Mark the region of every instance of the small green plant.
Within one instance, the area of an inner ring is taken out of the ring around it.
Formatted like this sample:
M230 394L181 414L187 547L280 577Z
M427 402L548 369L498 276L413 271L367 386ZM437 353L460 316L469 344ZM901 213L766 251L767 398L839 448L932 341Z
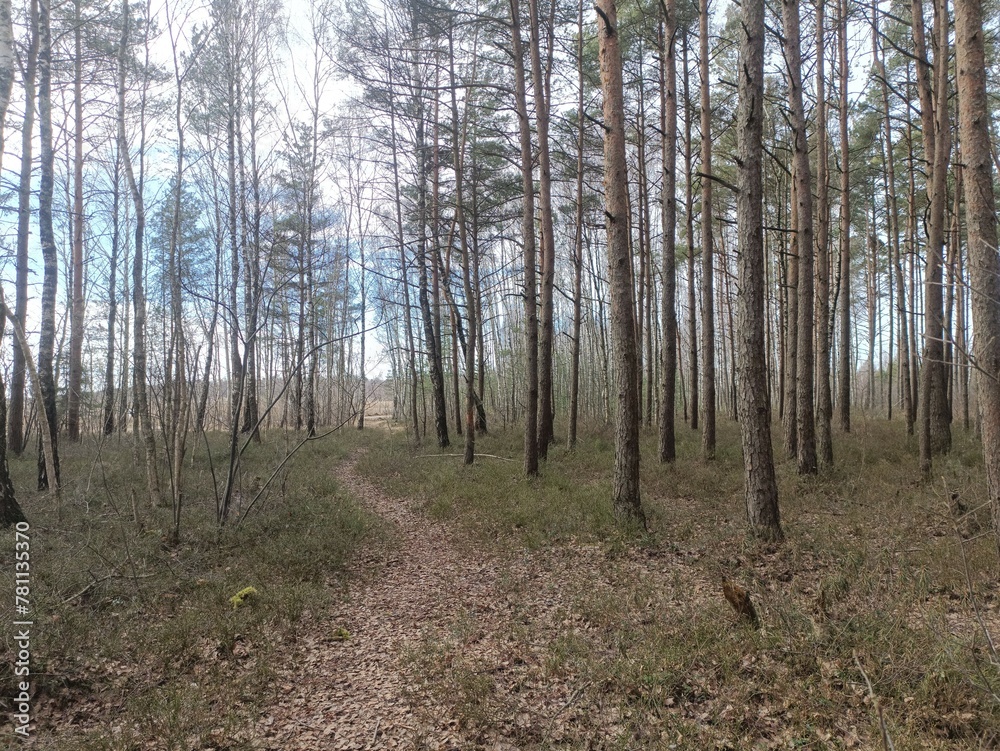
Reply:
M234 610L243 606L258 596L258 590L252 586L246 586L230 598L229 601L232 605Z

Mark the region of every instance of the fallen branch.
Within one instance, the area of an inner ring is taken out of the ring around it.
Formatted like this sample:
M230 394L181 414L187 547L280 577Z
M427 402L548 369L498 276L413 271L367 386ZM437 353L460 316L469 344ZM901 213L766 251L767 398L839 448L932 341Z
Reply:
M3 293L2 287L0 287L0 313L10 321L19 346L22 352L32 385L37 409L40 416L39 423L39 431L42 442L46 474L50 490L55 497L57 509L57 518L62 519L62 511L61 494L54 461L54 444L53 437L48 420L46 416L47 412L38 371L24 332L17 318L7 305Z
M877 697L874 692L872 684L868 676L862 666L856 652L853 655L855 665L862 676L867 686L869 696L876 708L884 748L888 751L895 751L894 745L887 728L882 707Z
M118 578L129 578L135 581L142 579L147 579L158 575L157 573L153 573L142 575L136 575L128 576L117 573L112 573L91 582L81 590L75 594L63 600L62 604L67 605L77 599L82 597L101 584L107 581Z
M992 533L992 529L986 532L967 540L962 535L957 524L953 524L953 529L962 558L964 576L970 602L979 628L985 639L991 663L996 666L1000 666L1000 654L987 624L984 619L975 590L973 582L966 550L966 544L977 537ZM986 689L995 700L1000 701L1000 695L979 664L979 660L974 657L977 669ZM967 516L979 509L974 509L962 516Z
M452 453L446 454L428 454L416 455L416 458L427 458L450 457L464 458L464 454ZM476 453L476 458L491 458L503 461L511 462L515 462L516 460L505 457L490 454Z

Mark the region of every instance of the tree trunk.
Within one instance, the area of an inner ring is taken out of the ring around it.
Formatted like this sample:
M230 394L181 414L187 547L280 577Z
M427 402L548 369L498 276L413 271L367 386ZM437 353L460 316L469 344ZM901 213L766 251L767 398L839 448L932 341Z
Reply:
M989 130L991 109L987 99L982 0L955 0L955 15L959 102L959 129L963 152L971 300L975 331L974 346L977 369L977 385L988 493L992 508L995 534L1000 547L1000 381L997 376L1000 371L1000 259L997 254L997 220L993 181L992 148Z
M699 370L698 366L697 307L695 279L695 260L693 202L692 133L692 123L693 117L689 90L688 45L688 34L686 28L683 37L683 50L682 65L684 85L685 113L684 155L685 163L685 211L687 242L687 261L688 279L687 296L690 384L690 426L693 431L699 429Z
M794 178L795 163L792 167L793 176L790 183L789 233L786 294L787 299L785 341L785 397L783 417L783 446L786 458L796 459L798 451L797 415L798 333L799 317L799 289L801 248L797 231L798 215L797 192L796 182Z
M52 58L50 0L39 0L38 29L39 46L38 65L39 80L38 97L40 148L39 237L43 261L43 283L41 297L41 315L37 365L40 379L45 414L38 417L46 420L52 437L52 465L58 475L54 478L48 477L43 444L39 442L38 471L38 490L60 486L57 438L58 422L56 411L56 389L53 365L55 337L55 309L58 274L56 249L53 225L54 160L51 109L51 64Z
M428 282L428 254L426 230L427 212L426 186L428 167L428 158L425 131L423 87L420 81L419 55L415 53L413 65L416 84L413 99L416 122L417 181L418 258L419 283L418 298L422 316L431 380L435 428L438 447L443 448L450 446L448 431L440 331L435 325L435 317L431 307ZM412 36L414 44L418 43L420 35L415 15L412 20ZM431 263L436 267L436 248L431 248Z
M829 269L830 229L829 181L825 52L825 0L816 0L817 60L816 84L817 98L817 210L815 314L816 328L816 374L818 394L816 417L817 452L820 461L830 465L833 461L832 426L832 398L830 378L830 273Z
M30 0L29 6L30 36L29 45L24 66L23 82L25 112L21 130L21 161L18 194L18 214L15 271L15 303L14 314L17 322L23 329L27 320L30 224L31 217L33 132L35 116L35 83L38 54L38 0ZM8 414L8 450L15 455L21 455L25 449L24 434L24 415L26 376L26 358L18 345L13 346L11 378L11 396Z
M605 189L605 217L607 222L609 283L611 292L611 328L618 393L615 431L616 437L613 476L613 504L616 517L623 524L645 528L645 519L641 504L639 480L639 400L637 390L637 361L630 247L628 242L630 214L627 192L627 182L621 49L618 41L617 14L614 0L598 0L595 7L599 15L598 34L600 69L603 94Z
M523 194L522 219L521 226L523 247L526 365L524 464L526 475L532 476L538 473L539 450L537 425L539 404L538 322L537 317L535 269L536 253L534 226L534 190L532 174L532 157L530 127L527 111L523 43L522 45L519 0L510 0L512 40L512 52L514 60L515 101L519 125L520 149L520 160Z
M880 41L877 12L873 20L873 51L877 75L880 80L884 134L886 175L890 222L889 231L892 271L895 278L895 293L896 313L899 325L899 360L901 375L901 397L903 402L908 435L912 435L915 418L915 411L910 388L910 345L907 328L905 283L901 261L899 235L899 212L896 188L893 146L893 135L890 113L889 90L882 46Z
M762 197L763 74L764 60L765 0L743 0L738 88L738 184L737 205L739 294L737 298L738 320L737 385L744 463L745 497L749 529L754 536L768 540L782 540L777 488L771 442L771 410L767 387L764 304L765 286Z
M701 348L703 361L701 390L702 398L702 455L705 460L715 459L716 443L716 407L714 297L714 255L713 240L712 173L711 112L709 66L709 0L700 0L700 24L699 29L700 61L701 140L702 162L702 209L700 222L702 236L702 344Z
M365 240L363 236L359 242L360 296L360 337L359 358L360 402L356 428L364 431L365 421L367 393L366 356L366 336L365 332L366 326L367 294L365 272Z
M790 115L794 141L793 159L795 168L793 172L796 188L797 224L795 228L799 252L799 270L796 390L797 394L796 415L797 469L800 474L811 474L817 472L813 377L814 253L812 192L802 84L799 12L799 0L783 0L784 44L789 77Z
M453 152L455 175L455 218L462 257L462 274L466 308L467 327L464 351L465 383L466 387L464 464L472 465L475 457L476 417L476 406L477 400L475 374L476 357L477 325L471 266L471 250L468 243L463 192L464 170L464 139L460 137L457 95L458 82L455 71L454 28L450 28L448 33ZM456 321L461 313L455 305Z
M120 149L116 149L115 159L112 176L113 181L111 255L109 260L108 305L107 324L108 328L103 407L102 433L106 436L111 435L115 429L115 366L117 311L118 302L117 289L117 271L120 240L120 212L121 160Z
M80 0L74 0L74 42L75 46L74 65L74 169L73 234L71 259L72 281L70 318L71 322L68 393L67 398L67 436L72 442L80 439L80 407L83 370L82 356L85 301L83 283L84 270L83 249L84 221L83 190L83 153L82 34L82 27L80 15Z
M5 386L0 376L0 529L7 529L16 524L26 522L26 518L16 499L15 489L10 476L7 458L6 431L7 410ZM4 316L0 315L0 337L3 336L4 325L6 321ZM0 26L4 23L1 15L0 16ZM4 12L0 8L0 15Z
M839 125L841 150L840 197L840 235L839 244L841 272L838 299L839 335L838 406L840 429L849 434L851 427L851 305L850 203L850 168L848 114L848 84L847 29L848 0L840 0L838 25L839 77Z
M551 71L541 69L541 21L537 0L529 0L530 39L529 44L538 148L539 180L538 204L541 234L540 281L540 326L538 364L539 391L537 448L540 459L547 459L548 444L553 440L553 415L552 392L553 387L554 307L553 293L554 289L555 255L551 190L551 171L549 141L549 103L546 90L546 80Z
M7 459L7 409L5 385L0 374L0 528L6 529L16 524L28 521L16 500L14 487L10 476ZM5 130L4 126L13 85L15 64L10 0L0 0L0 162L2 162ZM0 312L0 341L2 341L6 322L6 312L5 307ZM19 345L15 340L15 349L19 349Z
M676 219L676 151L677 115L675 40L676 32L676 0L667 0L664 6L664 21L661 31L661 104L662 158L662 230L663 234L661 303L662 329L661 393L659 423L659 458L661 462L672 462L676 459L675 436L675 418L677 355L676 280L676 256L675 241Z
M412 427L414 443L419 444L420 440L418 413L418 380L416 364L416 351L413 328L407 263L406 259L398 160L398 146L396 124L395 97L390 97L390 119L392 146L392 161L394 200L397 241L399 251L400 277L403 294L404 325L408 351L407 358L410 386L409 402L410 410L410 423Z
M584 135L585 101L583 45L584 41L583 0L580 1L578 16L577 61L578 73L576 191L574 250L573 340L572 345L568 445L571 450L576 446L579 408L580 374L580 356L582 343L583 293L582 289L583 255L584 189L583 177L584 165Z
M927 477L931 471L932 456L948 452L951 443L950 412L947 400L946 369L944 358L943 295L943 253L947 198L947 171L951 145L951 138L947 104L948 58L948 24L946 0L938 0L935 4L935 31L939 37L935 61L935 83L932 127L927 131L927 116L923 113L925 155L933 159L928 182L929 219L926 254L924 323L924 358L921 393L920 460L921 472ZM922 20L914 18L915 39L918 26L922 26ZM922 77L918 81L922 91L927 80ZM918 69L927 62L918 60ZM923 92L920 100L923 107L925 96Z
M125 128L125 80L129 25L129 14L127 0L123 0L123 26L119 49L118 72L118 140L127 182L132 196L136 219L134 239L134 254L132 268L133 298L133 379L135 407L144 445L148 492L152 505L157 506L161 503L160 488L156 462L155 441L148 399L146 361L146 308L144 290L144 266L143 247L145 231L145 212L142 195L134 175Z

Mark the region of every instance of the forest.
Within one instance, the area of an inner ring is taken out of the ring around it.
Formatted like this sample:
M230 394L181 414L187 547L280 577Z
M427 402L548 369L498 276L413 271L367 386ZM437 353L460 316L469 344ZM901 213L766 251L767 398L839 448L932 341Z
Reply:
M0 730L14 743L64 749L309 749L1000 748L1000 273L996 205L1000 14L994 0L594 0L387 0L349 4L334 0L0 0L0 525L4 530Z

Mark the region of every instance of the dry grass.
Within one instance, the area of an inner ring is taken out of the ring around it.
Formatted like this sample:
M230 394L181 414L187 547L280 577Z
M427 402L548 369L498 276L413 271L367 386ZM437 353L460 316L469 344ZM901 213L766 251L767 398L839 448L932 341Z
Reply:
M241 528L217 529L210 470L204 443L193 447L185 471L185 507L179 546L167 546L171 510L143 503L144 480L129 442L87 440L62 446L64 517L58 519L49 497L23 489L32 487L34 457L12 461L19 497L31 524L34 700L36 749L232 749L252 747L245 740L261 705L273 697L274 660L309 627L336 594L346 562L372 528L371 519L337 489L332 469L361 438L350 434L307 445L289 463ZM294 437L273 433L259 446L251 446L244 458L240 493L244 502L280 461ZM11 721L7 701L13 696L10 653L12 642L6 638L0 658L0 701L4 723ZM13 544L0 550L6 592L10 590ZM244 606L234 610L229 598L248 585L259 593ZM211 437L216 460L224 453L225 438ZM140 524L133 519L131 493L137 494ZM7 623L12 618L7 596L0 615ZM0 735L11 738L11 727L4 725Z
M778 467L786 544L766 547L746 539L737 427L723 421L717 462L700 461L696 436L683 429L676 466L655 464L655 435L644 436L643 499L650 522L649 534L638 541L619 536L610 514L611 441L603 430L583 435L576 452L555 446L540 478L524 480L519 463L485 459L468 468L425 447L415 453L400 435L373 446L358 468L395 495L422 497L428 514L460 524L478 544L512 554L508 594L523 606L509 633L496 636L513 658L531 662L536 684L559 685L562 698L525 719L523 701L505 678L506 670L464 660L461 638L429 645L411 659L431 674L472 738L484 744L502 738L514 748L879 748L882 744L877 712L859 667L868 675L896 749L1000 748L1000 708L995 699L1000 673L989 661L970 602L974 596L995 636L1000 632L996 549L985 512L962 515L955 500L974 510L984 499L984 481L975 438L957 433L955 451L935 465L934 482L917 483L916 443L902 434L902 425L858 418L853 435L836 437L837 465L812 478L799 478L788 461ZM720 592L723 576L748 588L764 623L759 632L738 624ZM479 450L519 460L520 434L508 433L480 439ZM968 591L960 544L964 544L973 591ZM531 646L530 655L516 656L518 643Z
M604 430L587 431L573 453L554 446L540 478L522 477L518 432L481 438L479 450L515 460L480 459L472 468L428 448L412 449L402 432L356 431L303 448L241 530L216 531L204 446L194 451L187 470L188 502L180 546L165 545L170 510L141 507L141 528L132 519L129 489L143 484L129 444L65 446L66 513L60 522L44 496L21 492L32 525L38 749L252 749L262 707L275 702L275 679L301 643L311 643L334 600L343 608L344 566L361 541L386 522L373 519L332 479L338 462L360 445L368 447L357 469L395 497L421 499L424 512L455 527L470 572L489 559L489 619L480 606L448 616L444 634L431 629L405 651L403 674L416 675L411 701L433 707L444 724L479 749L655 749L882 748L875 695L896 749L1000 748L999 670L990 661L971 605L974 599L995 636L1000 632L996 550L984 511L982 468L974 438L958 434L954 453L937 463L933 482L917 483L916 447L896 424L858 418L853 435L836 437L837 466L813 478L799 478L789 462L779 466L785 544L762 546L745 537L737 428L723 421L717 462L701 462L696 434L682 429L678 462L666 467L655 464L655 435L644 435L643 498L651 528L641 539L619 534L610 512L611 439ZM246 458L244 490L278 461L292 439L274 434ZM723 577L748 588L763 624L759 630L739 624L722 594ZM28 486L35 464L27 458L13 463L19 489ZM234 611L228 597L252 584L260 595ZM3 655L0 695L10 696L10 656ZM2 550L0 561L9 572L11 550Z

